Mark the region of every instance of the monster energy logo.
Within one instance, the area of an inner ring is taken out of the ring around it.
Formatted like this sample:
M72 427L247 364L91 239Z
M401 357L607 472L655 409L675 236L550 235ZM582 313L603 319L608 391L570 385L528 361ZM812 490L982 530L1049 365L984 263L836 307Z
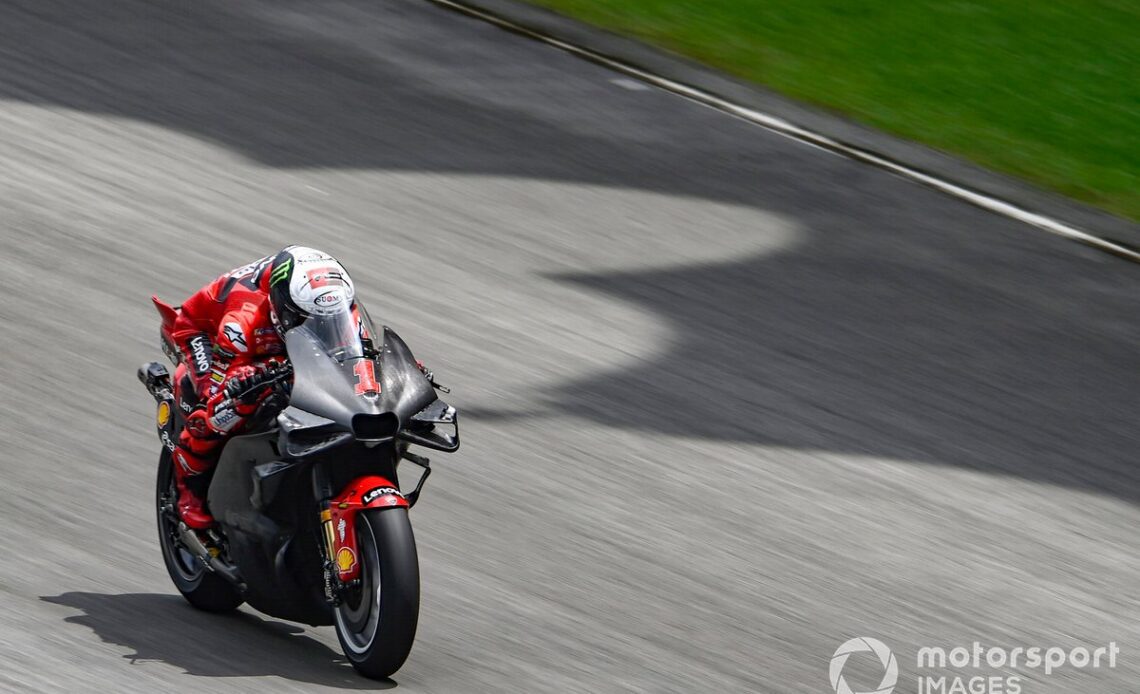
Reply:
M292 258L287 258L284 262L272 271L270 278L270 285L271 287L288 277L292 266Z

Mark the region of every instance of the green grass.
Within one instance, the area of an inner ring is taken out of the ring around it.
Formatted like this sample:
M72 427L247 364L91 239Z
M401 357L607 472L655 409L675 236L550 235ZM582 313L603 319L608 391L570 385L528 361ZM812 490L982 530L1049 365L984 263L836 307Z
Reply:
M833 109L878 128L960 155L1135 220L1140 220L1140 3L1136 0L675 0L531 0L563 13L661 46L797 98Z

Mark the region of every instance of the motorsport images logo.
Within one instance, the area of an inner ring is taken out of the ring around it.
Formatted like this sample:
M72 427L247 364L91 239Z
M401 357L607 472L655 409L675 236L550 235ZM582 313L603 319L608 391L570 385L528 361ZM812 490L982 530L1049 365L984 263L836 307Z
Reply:
M916 694L1023 694L1022 670L1040 670L1046 677L1063 668L1081 670L1115 668L1121 651L1116 642L1094 648L1082 645L1068 648L1057 646L1018 646L1010 648L984 645L976 640L968 646L960 645L955 647L923 646L916 652L914 677L917 687ZM833 654L829 668L830 682L836 694L891 694L898 684L899 668L895 656L883 642L871 637L856 637L842 644ZM876 690L854 692L842 674L851 654L872 652L882 666L883 674ZM968 670L976 671L970 674L956 674L952 671Z
M883 642L869 637L856 637L842 644L835 652L830 662L829 672L831 684L836 694L891 694L898 680L898 665L895 656ZM854 692L844 678L842 672L851 653L870 652L877 656L884 669L883 677L876 689L865 692Z

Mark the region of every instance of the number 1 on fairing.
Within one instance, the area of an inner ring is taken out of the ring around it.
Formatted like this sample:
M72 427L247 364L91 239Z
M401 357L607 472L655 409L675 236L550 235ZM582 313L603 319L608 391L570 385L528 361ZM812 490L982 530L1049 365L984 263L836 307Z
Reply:
M375 369L374 362L368 358L357 362L353 368L354 373L357 377L357 383L355 387L355 395L361 395L368 393L380 393L380 387L375 378Z

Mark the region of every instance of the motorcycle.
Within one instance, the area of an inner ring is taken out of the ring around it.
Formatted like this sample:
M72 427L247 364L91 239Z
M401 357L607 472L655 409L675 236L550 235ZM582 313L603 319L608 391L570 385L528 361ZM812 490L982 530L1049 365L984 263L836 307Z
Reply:
M157 432L163 445L159 459L155 498L160 546L166 568L177 589L194 607L211 612L229 612L244 603L272 617L318 626L333 625L347 659L360 674L385 679L400 668L411 650L417 626L420 594L418 558L408 512L418 501L431 469L429 459L409 450L412 445L451 453L459 448L458 415L435 391L450 392L423 371L405 342L386 325L376 348L374 329L365 309L358 303L358 321L350 310L311 318L283 334L289 362L265 380L275 390L254 416L255 426L227 441L211 477L193 481L208 486L206 500L217 524L207 531L193 531L178 518L172 454L186 415L176 402L170 372L156 361L142 366L137 374L157 402ZM179 309L152 298L162 318L162 349L177 367L183 360L170 335ZM413 492L402 493L396 473L401 461L422 468Z

